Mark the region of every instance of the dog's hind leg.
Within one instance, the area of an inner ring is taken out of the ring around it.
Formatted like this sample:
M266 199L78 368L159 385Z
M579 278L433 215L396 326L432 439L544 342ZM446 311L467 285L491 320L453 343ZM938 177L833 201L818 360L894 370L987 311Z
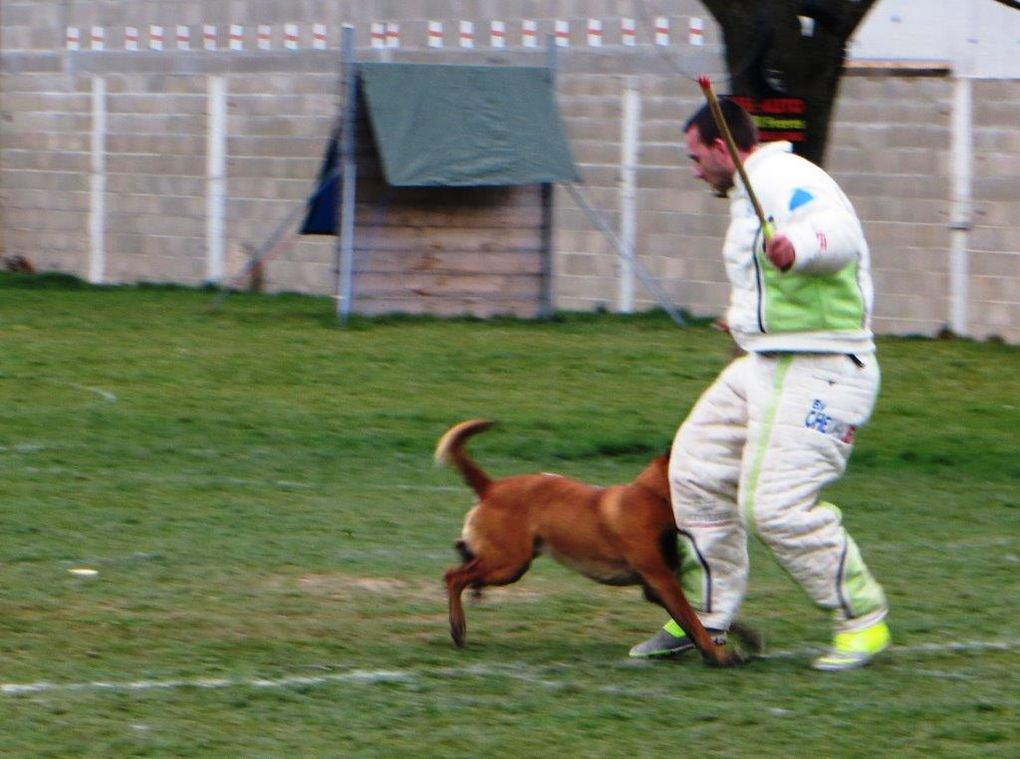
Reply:
M447 571L444 576L447 588L449 619L451 637L457 647L464 647L466 637L466 619L464 613L462 601L462 594L465 588L472 585L478 586L480 580L479 565L479 559L472 559L461 567Z
M475 557L460 567L446 571L444 577L447 589L451 637L457 647L463 647L466 639L466 620L463 608L462 593L466 588L471 587L478 591L485 586L510 584L516 581L526 572L530 565L530 556L522 562L502 562L496 566L487 565L482 559Z

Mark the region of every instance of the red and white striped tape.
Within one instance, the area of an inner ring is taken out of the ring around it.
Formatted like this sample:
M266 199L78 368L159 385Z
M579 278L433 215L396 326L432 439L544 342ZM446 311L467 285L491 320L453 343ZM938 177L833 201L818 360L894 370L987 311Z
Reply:
M327 49L327 29L325 24L319 23L315 23L313 26L313 41L312 45L313 49L322 50Z
M459 46L463 48L474 48L474 26L473 22L465 20L461 20L459 24Z
M569 47L570 43L570 28L569 21L558 19L554 23L554 39L555 45L562 47Z
M500 20L492 20L490 24L490 46L494 48L506 48L506 25L504 21Z
M522 18L521 21L491 20L488 24L488 47L500 49L512 46L508 29L511 24L520 24L519 46L526 48L539 48L538 20ZM372 49L401 48L400 24L396 22L371 22L369 39ZM583 44L578 36L574 43L595 47L606 46L604 20L596 18L586 18ZM462 48L474 48L482 40L476 32L474 20L458 20L457 25L456 45ZM655 17L651 40L657 45L672 45L671 18L665 16ZM552 36L554 45L568 48L571 44L571 21L566 19L552 19ZM327 50L329 31L326 24L315 23L303 44L317 50ZM445 43L444 21L427 21L425 43L429 48L443 48ZM702 47L705 43L705 18L688 17L687 44ZM192 50L190 25L176 25L167 28L175 33L169 41L178 51ZM245 48L245 29L243 25L231 24L227 26L226 49L242 52ZM634 18L620 18L620 45L629 47L637 44L637 24ZM106 49L106 27L94 26L88 28L85 41L88 50L101 51ZM273 26L261 24L256 26L255 49L262 51L272 50L274 43ZM164 51L168 43L163 25L148 26L148 50ZM301 46L297 24L283 24L282 40L284 49L297 50ZM142 42L138 27L123 27L123 50L140 51ZM218 50L218 31L216 25L204 24L202 28L202 50L213 51ZM65 44L67 50L83 50L81 29L74 26L67 26ZM801 33L809 36L814 31L806 24ZM282 37L276 36L276 45Z
M702 18L692 16L689 20L689 44L696 46L704 46L704 23Z
M670 26L668 17L656 17L655 24L655 45L665 46L670 44Z
M444 31L443 22L439 21L429 21L427 25L427 45L431 48L442 48L444 41Z
M537 21L530 19L524 19L522 22L522 46L529 48L537 47Z
M634 46L636 42L636 29L635 20L632 18L621 18L621 44L625 46Z

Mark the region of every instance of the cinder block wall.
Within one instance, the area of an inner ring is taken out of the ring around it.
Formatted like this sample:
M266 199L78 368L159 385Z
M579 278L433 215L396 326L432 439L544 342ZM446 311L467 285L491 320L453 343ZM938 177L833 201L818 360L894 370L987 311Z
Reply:
M165 280L194 284L206 280L206 157L210 76L223 77L227 90L227 270L239 270L243 245L257 245L308 195L338 108L338 37L341 23L355 25L362 59L542 63L544 41L558 19L570 20L569 47L558 49L557 90L568 135L592 200L618 223L622 97L626 87L639 91L641 104L639 167L637 177L637 248L642 262L678 305L702 316L721 313L727 293L719 252L727 208L690 177L679 124L701 101L696 85L676 72L709 72L724 87L718 32L701 3L689 0L670 5L670 45L654 46L654 22L629 3L576 0L569 2L463 2L454 16L448 4L403 0L388 2L119 0L98 3L4 0L0 23L0 244L3 254L23 254L40 267L87 275L93 177L91 102L97 77L105 79L108 110L105 204L106 277L112 281ZM949 322L950 130L952 79L871 75L844 78L826 164L840 181L861 213L872 245L877 289L877 329L881 332L934 334ZM1014 208L1020 189L1020 83L1013 81L975 82L973 225L969 237L969 327L975 337L995 335L1020 343L1020 228ZM554 303L564 309L616 308L620 265L615 254L565 192L556 193ZM270 289L326 293L334 288L332 239L290 239L274 253L266 274ZM374 21L399 23L399 49L370 49ZM507 49L492 49L488 23L496 16L507 22ZM535 18L539 49L523 49L519 21ZM603 47L588 47L585 26L588 17L603 21ZM458 49L459 19L475 23L475 49ZM621 46L622 16L634 16L637 23L636 46ZM429 20L444 21L443 49L427 48ZM704 47L689 44L689 18L704 19ZM228 51L228 24L243 24L243 51ZM326 24L328 50L312 50L312 23ZM217 52L202 51L203 24L216 24ZM164 26L165 51L149 51L151 24ZM271 51L257 50L256 24L271 26ZM284 50L285 23L298 23L298 50ZM176 50L176 25L187 25L192 50ZM139 52L125 51L125 26L138 27ZM67 51L65 35L68 26L79 28L81 50ZM104 51L90 50L93 25L105 28ZM656 305L638 282L636 308Z

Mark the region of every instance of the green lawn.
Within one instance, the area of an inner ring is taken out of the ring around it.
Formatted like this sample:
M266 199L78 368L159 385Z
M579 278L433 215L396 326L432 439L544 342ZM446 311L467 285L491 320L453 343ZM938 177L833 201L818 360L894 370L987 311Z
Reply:
M860 433L849 473L830 493L890 598L895 646L870 669L837 675L813 672L807 663L829 639L828 622L756 544L744 617L767 636L769 656L736 671L707 668L696 661L632 663L625 652L665 620L635 589L599 587L543 558L521 582L468 604L468 648L456 651L449 641L441 574L457 560L451 547L472 498L454 473L431 466L434 442L449 424L476 415L501 423L471 443L474 456L494 475L551 470L602 483L627 480L668 443L685 412L731 355L726 337L704 325L680 330L662 316L567 316L554 323L378 319L336 328L329 299L235 295L213 314L208 292L169 289L89 288L7 276L0 286L0 756L25 756L647 757L1020 756L1020 349L997 343L882 339L883 390L874 421ZM97 569L95 579L72 576L76 566Z

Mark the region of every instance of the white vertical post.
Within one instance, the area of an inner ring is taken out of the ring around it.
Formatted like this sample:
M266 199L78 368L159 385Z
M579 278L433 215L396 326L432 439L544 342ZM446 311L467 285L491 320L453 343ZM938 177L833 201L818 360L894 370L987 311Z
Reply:
M624 81L622 117L621 152L621 171L619 191L620 215L620 235L623 251L618 267L619 284L617 309L623 313L632 313L634 309L634 292L633 263L636 247L636 179L638 158L641 103L639 90L634 77L626 77Z
M89 228L89 252L88 281L95 284L104 282L106 263L105 238L106 147L107 115L106 81L104 77L94 77L92 81L91 106L92 124L90 146L91 157Z
M207 99L206 204L206 226L207 282L219 283L224 276L225 242L226 162L227 110L226 104L227 94L226 79L222 76L210 76L208 83Z
M339 232L337 242L337 316L342 324L346 324L352 310L354 289L353 284L356 184L357 180L356 143L358 76L357 65L355 61L355 29L351 26L344 26L341 33L341 66L343 82L343 94L340 154L339 195Z
M971 191L973 164L972 129L972 81L965 76L958 76L954 85L951 137L952 175L952 202L950 226L950 250L949 273L950 299L950 328L954 334L965 336L969 334L967 308L969 263L968 259L969 233L971 226Z

